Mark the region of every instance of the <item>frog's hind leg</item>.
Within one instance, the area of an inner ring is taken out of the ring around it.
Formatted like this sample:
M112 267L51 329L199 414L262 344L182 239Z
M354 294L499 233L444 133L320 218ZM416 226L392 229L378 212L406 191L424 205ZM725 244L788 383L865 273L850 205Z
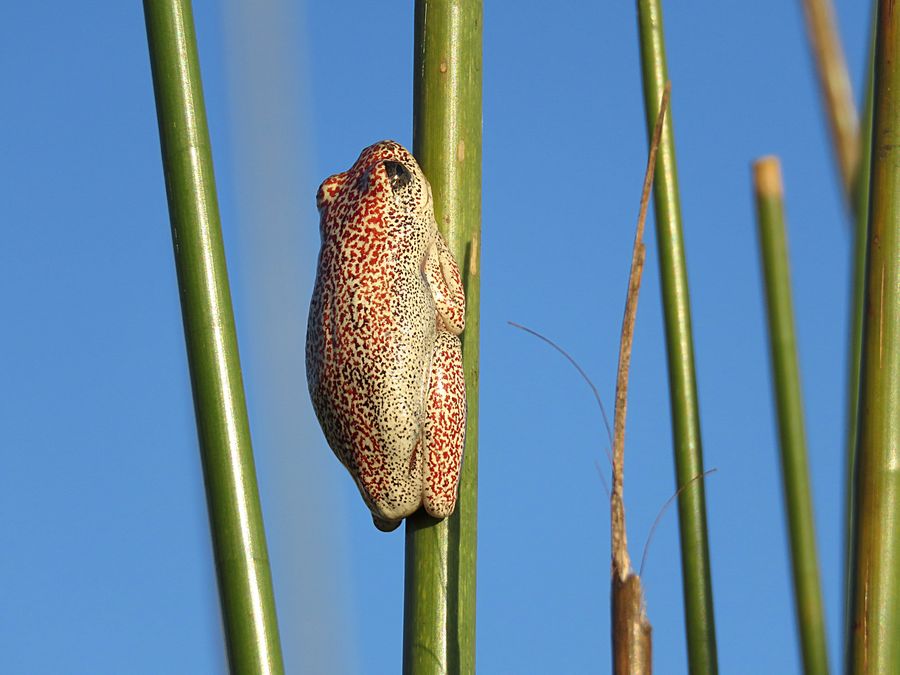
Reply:
M439 315L444 329L448 331L453 335L459 335L465 328L465 297L459 268L451 252L442 236L438 232L433 246L427 257L424 271Z
M437 518L445 518L452 514L456 503L465 436L466 420L466 403L461 344L458 337L444 330L438 330L432 360L428 395L427 416L425 429L426 457L423 492L423 504L428 513Z

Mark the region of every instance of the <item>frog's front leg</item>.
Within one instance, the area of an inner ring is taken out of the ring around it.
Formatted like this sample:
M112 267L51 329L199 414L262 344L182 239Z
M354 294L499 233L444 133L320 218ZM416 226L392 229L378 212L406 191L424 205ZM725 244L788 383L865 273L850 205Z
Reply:
M442 320L443 328L455 336L460 334L465 326L465 296L459 268L449 248L441 235L437 233L432 247L426 260L425 271L426 277L433 296L438 313Z
M444 330L438 330L432 357L425 428L426 458L423 504L429 514L437 518L445 518L452 514L456 501L465 439L466 419L466 397L460 337Z

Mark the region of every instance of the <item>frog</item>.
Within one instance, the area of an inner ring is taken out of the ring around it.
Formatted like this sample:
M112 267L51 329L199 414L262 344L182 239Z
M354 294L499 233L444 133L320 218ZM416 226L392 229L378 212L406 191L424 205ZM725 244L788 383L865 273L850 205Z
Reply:
M384 140L365 148L350 169L324 179L316 195L321 243L307 326L306 359L308 387L313 407L329 447L351 475L379 531L391 532L406 518L422 508L433 518L444 519L455 510L464 449L467 409L460 333L465 329L465 295L459 266L436 225L432 188L412 154L396 141Z

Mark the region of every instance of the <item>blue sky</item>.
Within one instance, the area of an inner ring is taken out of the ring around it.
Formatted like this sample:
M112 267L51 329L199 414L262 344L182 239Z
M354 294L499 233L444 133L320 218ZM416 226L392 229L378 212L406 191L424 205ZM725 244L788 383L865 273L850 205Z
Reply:
M6 3L0 10L0 81L4 82L0 207L5 236L0 251L0 303L6 319L0 337L0 426L4 439L0 480L0 671L26 673L218 673L225 664L140 3ZM603 462L606 439L590 392L558 354L505 324L515 319L562 343L581 362L611 407L619 330L646 149L634 3L487 3L485 10L478 662L482 673L605 672L609 663L609 512L594 462ZM350 166L361 148L384 137L411 144L412 2L246 3L194 3L224 230L285 656L289 673L398 673L401 656L403 533L377 533L351 481L328 450L310 411L303 369L303 340L318 237L314 190L325 176ZM798 3L763 0L756 3L665 3L666 30L692 304L705 464L719 469L707 482L713 588L722 673L799 672L749 168L754 157L775 153L783 159L802 377L832 666L840 646L842 469L849 236ZM656 249L651 218L630 390L625 493L632 557L639 559L645 535L674 484ZM657 673L686 673L677 520L672 509L656 532L644 576ZM865 58L868 11L858 3L837 2L842 37L858 95Z

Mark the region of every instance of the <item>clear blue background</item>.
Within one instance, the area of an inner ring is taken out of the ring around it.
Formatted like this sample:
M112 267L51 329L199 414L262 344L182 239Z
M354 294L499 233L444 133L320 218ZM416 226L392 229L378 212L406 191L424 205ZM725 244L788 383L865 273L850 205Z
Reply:
M141 3L4 3L0 9L0 223L0 305L4 319L0 339L0 671L7 673L219 673L225 662L174 271ZM478 664L482 673L606 672L609 666L609 508L594 463L604 466L606 439L590 392L558 354L505 324L512 318L560 342L583 364L610 406L627 271L646 150L634 3L486 3L484 25L484 167L478 612ZM412 3L358 0L339 3L203 1L195 11L221 207L287 669L291 673L395 673L401 662L403 533L377 533L349 478L329 452L310 413L303 366L305 322L317 245L316 187L323 178L352 164L361 148L385 137L411 144ZM841 622L840 570L849 235L798 2L762 0L755 3L666 3L666 28L694 326L705 463L719 471L707 481L713 583L721 673L799 672L749 171L750 160L770 152L782 156L812 474L832 662L837 671ZM634 353L627 444L626 501L632 556L639 559L646 532L675 486L653 222ZM657 673L686 673L677 519L673 508L657 530L644 574ZM844 44L858 96L866 52L868 13L862 3L837 2Z

